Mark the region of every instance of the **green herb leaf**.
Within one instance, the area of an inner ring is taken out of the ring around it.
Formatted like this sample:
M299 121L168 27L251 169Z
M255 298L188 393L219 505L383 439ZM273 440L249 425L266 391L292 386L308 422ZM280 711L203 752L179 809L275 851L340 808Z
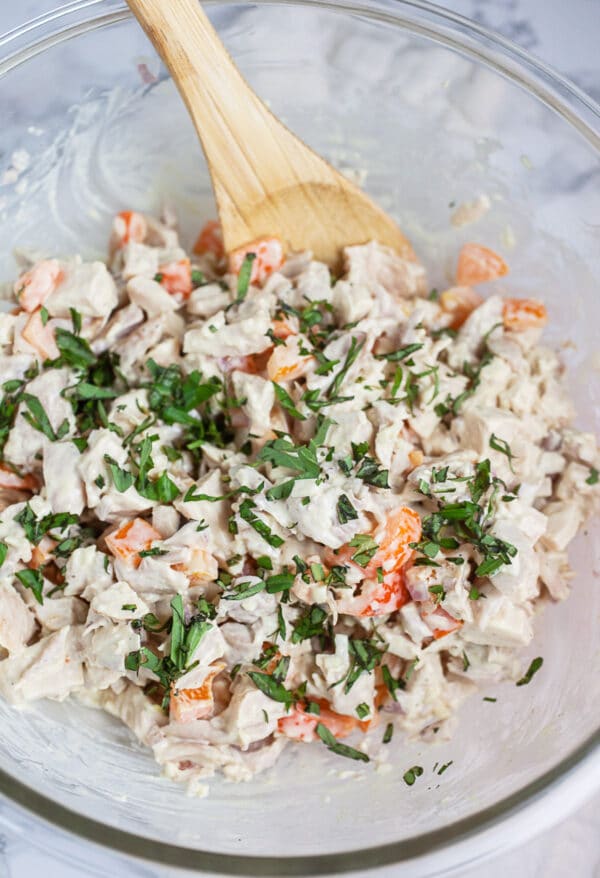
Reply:
M388 744L392 740L394 728L393 723L389 722L386 726L382 742L384 744Z
M370 762L368 755L349 746L339 743L335 737L329 729L321 723L317 723L316 730L319 737L331 752L352 759L365 762Z
M268 500L272 501L276 500L287 499L291 494L295 484L295 479L291 479L274 486L270 488L265 492L265 496Z
M420 766L413 766L404 773L403 778L405 782L408 786L412 786L415 782L417 778L423 774L423 768Z
M91 349L87 341L68 331L59 327L55 330L55 335L56 343L61 355L60 360L66 364L76 369L86 370L97 363L97 358Z
M360 353L365 344L366 339L358 340L354 335L351 339L350 346L343 365L336 375L333 381L327 390L326 395L329 400L337 395L346 375Z
M519 686L526 685L530 682L532 678L539 670L543 664L543 657L535 657L532 661L528 669L525 674L521 679L517 681L516 685Z
M291 639L294 644L299 643L314 636L325 636L324 624L328 617L327 611L315 604L310 607L310 609L293 624L294 630Z
M352 556L352 561L364 568L374 556L379 548L379 546L369 534L357 534L348 543L349 547L359 549Z
M58 438L42 405L37 397L28 393L21 394L21 401L27 406L28 412L22 412L23 416L34 429L44 434L49 440L54 442Z
M129 489L134 484L134 476L131 472L120 467L114 459L108 455L104 455L104 459L107 464L110 471L113 483L117 491L122 493Z
M2 567L6 559L8 551L8 547L6 543L0 541L0 568Z
M266 591L272 594L287 591L293 586L295 576L291 573L280 573L268 577L266 581Z
M414 353L424 347L423 343L413 343L391 353L375 355L375 359L383 359L392 362L404 361Z
M272 382L277 400L283 409L289 413L294 418L300 420L306 420L306 416L301 413L296 407L292 399L285 389L276 382Z
M269 674L249 671L248 675L260 691L273 700L284 704L288 710L293 703L294 699L292 692L287 689Z
M512 463L514 455L508 443L504 440L498 437L493 433L492 433L489 440L489 444L491 448L506 456L508 460L511 471L514 472Z
M277 682L284 682L288 671L291 660L289 656L284 656L279 660L272 673L272 678Z
M240 601L259 593L265 589L265 584L262 580L258 582L243 582L238 584L235 588L233 592L223 595L221 599L228 600Z
M590 467L590 474L585 480L588 485L596 485L599 480L599 471L594 467Z
M101 387L83 381L76 385L72 390L70 394L71 399L87 400L96 399L112 399L119 396L119 392L111 388Z
M358 514L346 494L341 494L338 499L336 507L337 511L338 519L341 524L345 524L349 521L358 519Z
M380 467L372 457L365 456L359 465L356 471L356 476L366 483L376 487L389 488L389 480L388 482L389 471Z
M40 570L28 569L19 571L15 574L24 587L30 589L33 593L38 603L43 605L43 585L44 583L43 576Z
M238 275L237 286L237 297L236 302L240 302L244 300L247 294L249 287L252 273L253 263L256 258L256 253L247 253L244 258L243 262Z
M271 546L277 548L284 544L284 540L272 532L269 526L255 514L254 510L255 504L250 499L245 499L240 506L239 511L240 517L245 521Z

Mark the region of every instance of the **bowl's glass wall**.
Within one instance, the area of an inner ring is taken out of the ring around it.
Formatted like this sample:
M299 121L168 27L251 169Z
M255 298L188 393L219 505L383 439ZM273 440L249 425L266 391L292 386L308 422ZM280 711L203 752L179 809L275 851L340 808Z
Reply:
M512 269L502 288L517 295L540 295L550 306L550 343L563 347L582 426L598 429L600 158L590 141L525 89L441 41L364 15L314 6L224 6L210 11L221 35L252 86L300 136L339 166L366 171L366 188L397 218L430 269L432 287L449 281L459 245L467 239L479 240L505 253ZM569 603L546 608L532 655L544 655L544 667L529 687L489 687L496 704L473 699L461 714L453 740L429 747L396 739L390 747L390 769L360 768L328 755L323 747L290 747L278 769L250 784L237 787L214 780L208 799L190 798L159 775L149 755L133 744L126 730L102 715L65 703L18 714L0 703L0 768L78 813L155 840L224 853L281 856L346 851L412 838L483 810L541 776L588 739L597 728L600 683L598 559L590 530L576 541L572 556L577 574ZM14 275L13 246L87 255L103 253L111 214L122 208L157 210L165 200L178 209L187 243L213 209L206 169L191 126L175 90L137 26L128 20L64 41L11 70L0 79L0 104L3 108L0 167L0 281ZM493 208L476 226L457 229L449 224L452 206L485 192ZM416 763L426 771L412 789L403 784L402 773ZM14 150L27 150L30 166L14 180L14 165L24 161ZM454 762L441 778L432 773L434 762ZM159 79L150 85L142 83L139 65Z

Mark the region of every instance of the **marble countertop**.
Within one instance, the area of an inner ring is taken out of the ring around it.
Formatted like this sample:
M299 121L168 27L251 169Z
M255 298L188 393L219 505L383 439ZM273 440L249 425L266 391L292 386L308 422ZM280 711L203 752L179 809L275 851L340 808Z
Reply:
M598 36L600 32L600 0L572 0L570 4L538 0L447 0L443 5L501 33L567 76L600 103L600 56L598 52ZM600 794L559 826L493 861L461 872L459 878L502 878L509 873L524 878L597 878L600 874ZM15 814L9 802L0 800L0 878L28 878L33 875L44 874L44 878L82 878L109 874L103 853L74 839L64 848L72 854L65 859L52 859L30 843L30 839L8 827L15 821ZM0 3L0 34L58 5L60 0L20 0L20 3ZM158 871L134 864L123 864L118 875L160 878L176 874L175 870ZM376 873L392 878L394 869Z

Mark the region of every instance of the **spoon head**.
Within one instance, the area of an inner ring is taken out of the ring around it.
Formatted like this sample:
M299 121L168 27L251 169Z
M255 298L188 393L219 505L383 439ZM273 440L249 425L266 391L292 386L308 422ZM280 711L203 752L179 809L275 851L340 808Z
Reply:
M218 204L226 251L231 252L260 238L278 236L288 251L310 250L315 258L327 264L335 271L341 267L344 247L376 241L391 248L404 258L415 260L415 254L409 242L391 218L357 187L337 175L333 181L306 181L270 192L260 202L250 205Z

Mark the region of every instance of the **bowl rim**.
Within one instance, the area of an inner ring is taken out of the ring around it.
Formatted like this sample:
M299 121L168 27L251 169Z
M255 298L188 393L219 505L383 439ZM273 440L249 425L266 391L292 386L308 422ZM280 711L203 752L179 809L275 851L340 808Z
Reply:
M556 823L600 786L600 727L580 745L549 770L515 792L483 810L439 829L402 841L340 853L287 858L224 854L172 845L121 830L60 805L23 782L0 769L0 793L47 824L118 853L167 866L232 875L280 876L337 874L390 865L423 862L477 838L482 839L486 832L537 806L552 792L587 781L585 794L563 797L562 812L553 816ZM600 156L600 106L571 81L506 38L461 15L424 0L261 0L261 5L318 7L341 13L357 14L425 36L469 56L521 87L558 114L587 139ZM133 17L122 0L74 0L27 21L0 36L0 76L62 42ZM254 5L253 0L206 0L205 5L215 7ZM458 868L466 859L451 861L435 875ZM485 857L494 852L487 840L475 856ZM468 860L474 861L474 848L470 846ZM503 846L509 847L511 841L503 838Z

